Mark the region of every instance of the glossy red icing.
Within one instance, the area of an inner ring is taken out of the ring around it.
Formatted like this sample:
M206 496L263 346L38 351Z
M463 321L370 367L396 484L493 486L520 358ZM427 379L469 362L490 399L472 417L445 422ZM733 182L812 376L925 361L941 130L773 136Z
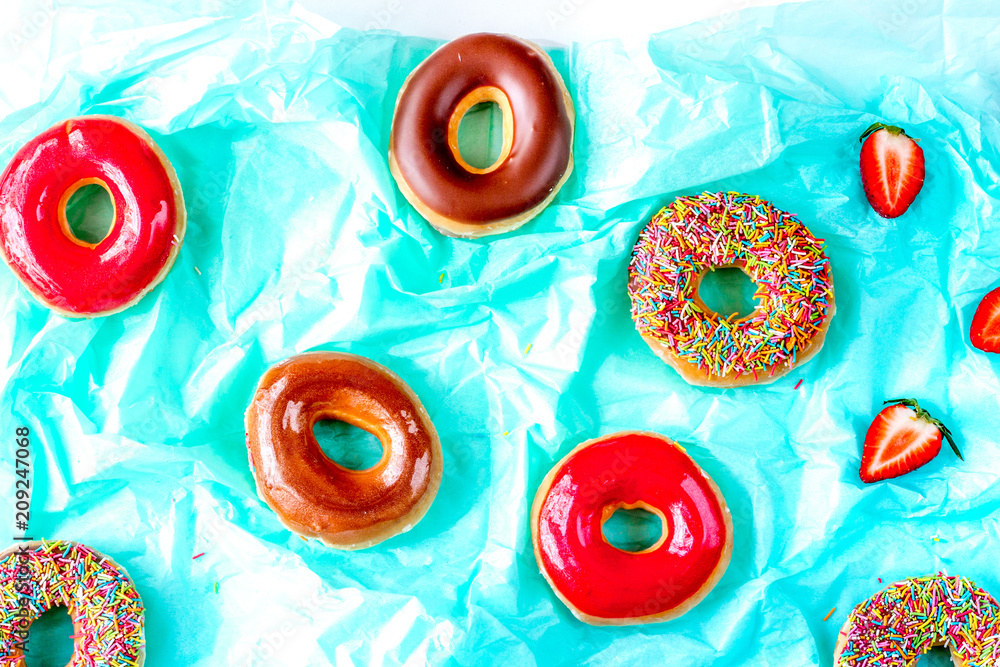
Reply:
M632 618L665 613L687 600L709 581L724 555L730 530L725 508L719 501L708 478L682 449L661 436L636 432L611 435L580 448L561 464L540 507L537 530L542 568L563 598L584 614L609 619ZM637 553L620 550L606 541L601 530L606 509L623 505L633 507L642 503L662 513L664 537L659 546Z
M172 168L159 156L150 138L136 126L117 119L99 116L71 119L58 124L33 139L18 151L0 178L0 249L11 268L39 299L58 310L80 315L93 315L127 306L158 280L183 235L183 214L179 190L175 192ZM115 209L115 220L108 236L92 247L70 237L59 222L67 194L82 181L100 180L110 193Z

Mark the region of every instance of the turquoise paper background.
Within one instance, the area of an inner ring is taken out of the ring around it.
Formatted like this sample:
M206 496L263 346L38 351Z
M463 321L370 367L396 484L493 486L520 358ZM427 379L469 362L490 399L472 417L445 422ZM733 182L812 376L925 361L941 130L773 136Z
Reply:
M439 43L390 33L343 30L283 3L194 2L160 6L115 0L59 1L49 19L52 38L44 80L0 79L0 162L54 122L78 114L111 113L148 127L178 171L189 209L189 230L175 267L153 294L122 314L90 321L62 319L37 304L7 269L0 270L3 438L0 482L4 521L13 521L13 431L27 424L35 435L31 535L83 541L126 565L147 604L149 665L518 664L830 665L837 630L852 607L894 579L937 571L966 575L1000 596L1000 359L969 347L968 327L978 299L1000 283L1000 95L1000 5L970 1L820 2L745 11L637 41L578 44L551 52L577 104L576 171L550 207L519 231L488 241L453 240L436 233L404 202L389 173L385 159L394 100L405 76ZM772 386L723 391L690 388L652 354L633 329L624 285L631 246L650 215L677 195L720 188L756 193L795 213L828 244L839 306L825 347L815 360ZM527 515L537 485L551 465L580 441L623 429L651 429L678 439L720 485L735 517L733 563L716 589L692 612L671 623L629 628L592 628L574 620L536 570ZM259 375L273 362L313 348L360 353L396 370L421 397L440 432L446 463L440 495L413 531L367 551L346 554L294 537L256 497L244 447L243 414ZM915 396L953 428L967 461L945 451L927 467L895 481L865 487L858 478L861 438L883 398ZM927 157L927 182L908 214L884 221L868 207L858 179L858 135L874 120L899 123L920 140Z

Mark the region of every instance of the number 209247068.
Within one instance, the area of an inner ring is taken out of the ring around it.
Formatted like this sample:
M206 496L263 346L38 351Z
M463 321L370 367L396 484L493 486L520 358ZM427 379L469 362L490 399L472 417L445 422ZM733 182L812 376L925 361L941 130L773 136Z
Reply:
M22 532L26 530L29 518L30 498L30 441L29 436L31 431L26 427L18 427L16 431L15 470L15 527Z

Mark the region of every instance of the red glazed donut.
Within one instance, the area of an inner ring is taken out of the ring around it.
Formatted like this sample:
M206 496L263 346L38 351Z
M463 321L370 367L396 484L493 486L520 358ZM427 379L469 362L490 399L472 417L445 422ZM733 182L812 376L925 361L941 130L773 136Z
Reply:
M574 113L572 100L550 57L538 46L512 36L482 33L461 37L437 49L408 77L397 97L389 146L389 167L406 199L436 228L447 235L470 237L498 234L514 229L539 213L554 197L571 172ZM480 102L494 101L504 113L504 143L496 163L482 170L466 164L458 149L458 125L467 111Z
M184 236L186 217L182 193L173 168L147 133L133 123L109 116L89 116L62 121L21 147L0 178L0 253L19 279L37 299L58 313L72 317L88 317L111 314L131 306L163 279L174 261ZM100 184L110 193L114 208L114 219L109 234L97 244L88 244L71 234L64 209L71 195L83 185Z
M535 555L542 573L557 595L581 621L596 625L621 625L665 621L681 616L699 603L718 582L729 564L732 550L732 518L718 487L676 443L661 435L645 432L622 432L585 442L574 449L548 473L536 494L532 510L532 533ZM640 552L623 551L609 544L602 533L603 523L618 509L642 508L659 515L664 528L658 543Z
M437 493L442 473L441 444L428 414L410 388L390 370L363 357L333 352L314 352L290 358L268 370L261 379L246 415L247 446L259 496L274 510L283 524L299 535L319 538L328 545L340 549L363 549L408 530L423 517ZM383 456L377 464L368 470L348 470L326 457L312 432L315 422L326 419L343 421L374 434L383 445Z

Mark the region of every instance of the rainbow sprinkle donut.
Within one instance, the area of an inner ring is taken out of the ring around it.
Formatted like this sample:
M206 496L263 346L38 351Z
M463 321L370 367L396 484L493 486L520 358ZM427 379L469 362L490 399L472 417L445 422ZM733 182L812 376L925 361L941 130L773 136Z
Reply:
M73 656L68 667L139 667L144 664L145 652L143 603L125 570L108 557L84 545L60 541L35 541L13 546L0 553L0 596L2 603L0 614L0 665L7 667L24 667L24 650L29 625L44 612L55 606L65 606L73 620L75 644Z
M934 646L943 645L950 649L954 664L960 667L995 667L1000 664L1000 607L994 598L965 578L937 575L905 580L891 585L861 604L853 610L840 633L834 655L835 667L872 667L909 666Z
M680 197L656 214L643 230L633 250L628 287L636 329L655 352L692 385L727 387L772 382L813 356L820 350L836 306L829 261L821 243L795 216L777 209L759 197L729 192ZM758 309L744 318L724 317L710 310L697 293L702 279L710 269L739 267L757 284Z

